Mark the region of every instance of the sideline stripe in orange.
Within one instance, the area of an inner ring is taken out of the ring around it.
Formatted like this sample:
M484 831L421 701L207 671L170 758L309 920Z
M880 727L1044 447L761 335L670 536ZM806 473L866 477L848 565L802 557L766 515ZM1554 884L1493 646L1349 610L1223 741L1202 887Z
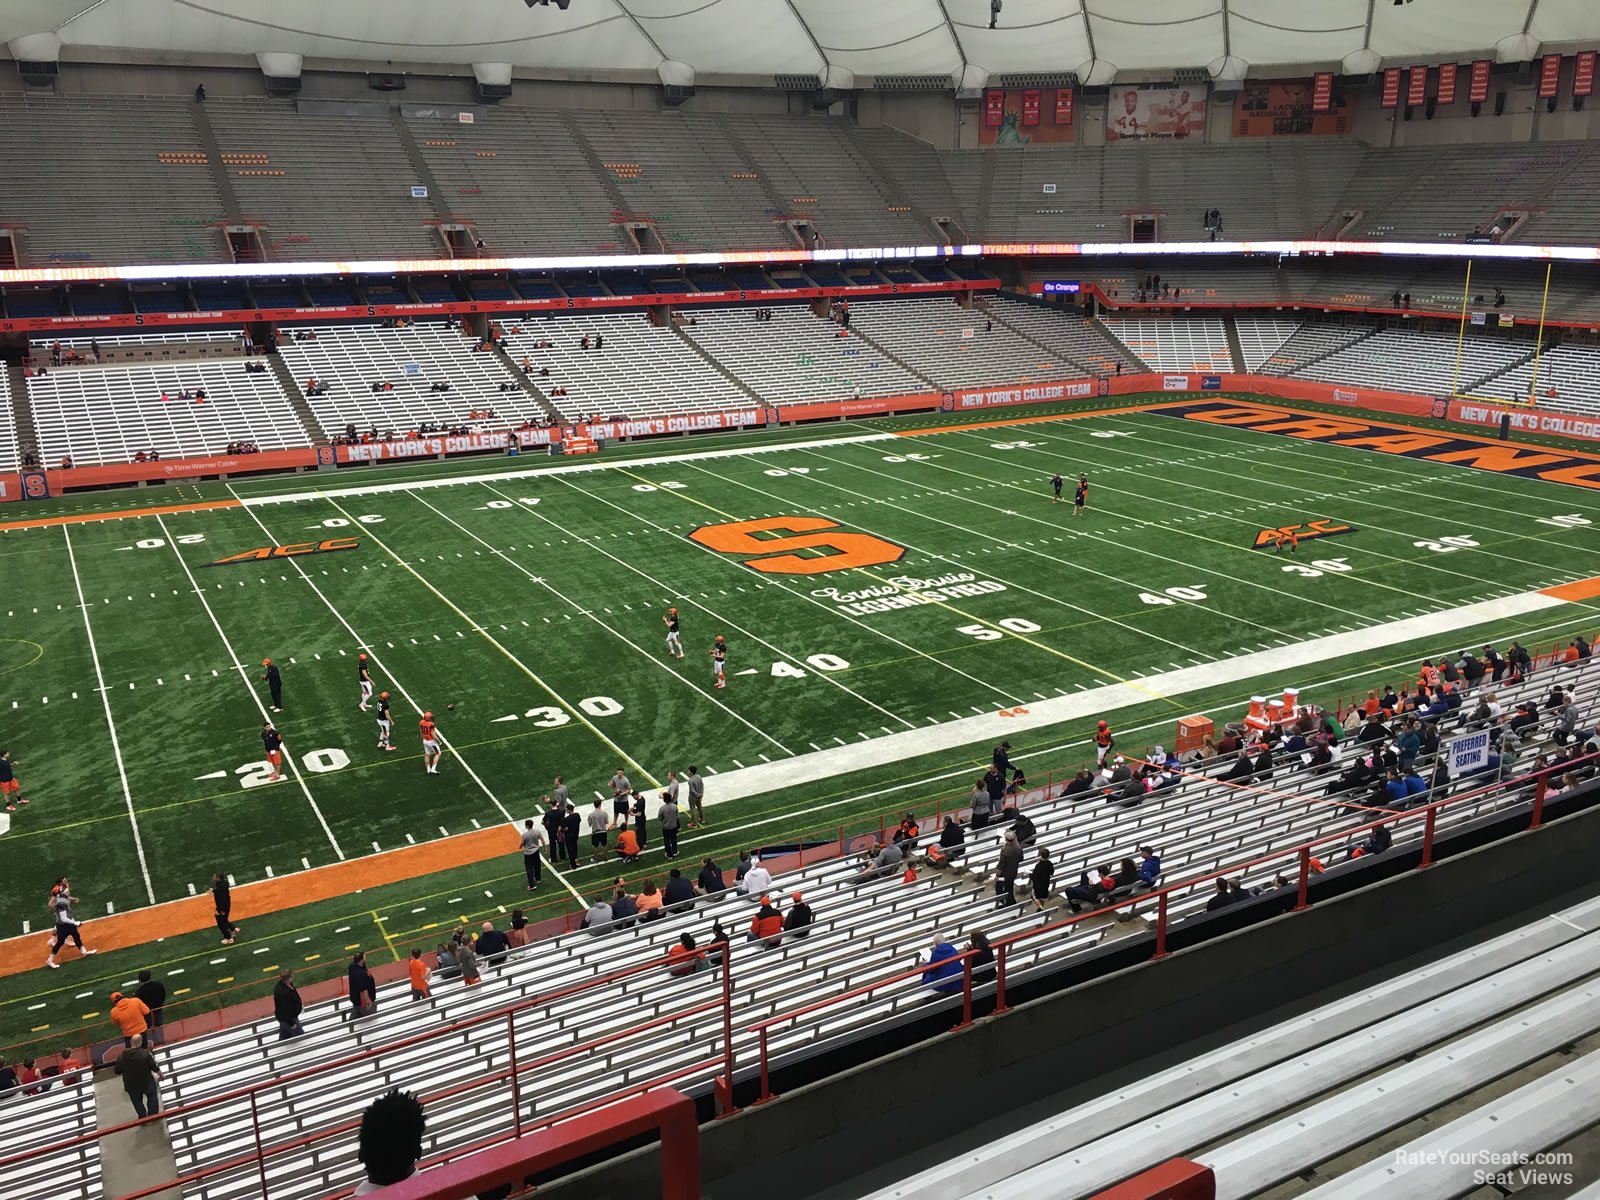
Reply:
M157 516L188 512L241 507L241 501L234 499L125 510L115 510L98 513L64 515L53 517L7 522L0 522L0 531L61 526L115 520L132 517Z
M1143 412L1152 408L1167 407L1175 401L1150 401L1134 405L1110 408L1063 413L1014 417L944 426L892 431L896 437L915 437L1013 426L1044 422L1053 422Z
M1541 590L1540 593L1562 601L1577 602L1600 597L1600 576L1563 584Z
M424 874L465 866L513 853L519 846L516 831L502 825L234 887L232 891L235 915L239 921L415 878ZM214 910L210 893L84 921L85 944L100 952L149 944L161 938L199 931L214 925ZM51 940L48 930L0 941L0 978L36 969L42 966L40 951Z

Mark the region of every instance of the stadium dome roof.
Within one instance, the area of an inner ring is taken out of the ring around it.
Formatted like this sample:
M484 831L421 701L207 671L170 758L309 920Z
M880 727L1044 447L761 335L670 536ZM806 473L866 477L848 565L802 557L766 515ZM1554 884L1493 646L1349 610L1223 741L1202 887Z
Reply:
M1006 74L1076 71L1087 82L1109 82L1117 73L1192 67L1232 76L1269 67L1323 67L1358 72L1448 55L1523 60L1547 49L1600 38L1600 3L1595 0L1227 0L1005 0L996 30L989 30L989 0L571 0L569 9L514 0L46 0L8 0L0 9L0 40L55 33L66 60L177 55L194 63L274 51L302 54L306 59L421 64L508 63L521 73L657 72L663 62L687 64L705 80L725 76L815 75L844 82L890 75L948 76L971 81Z

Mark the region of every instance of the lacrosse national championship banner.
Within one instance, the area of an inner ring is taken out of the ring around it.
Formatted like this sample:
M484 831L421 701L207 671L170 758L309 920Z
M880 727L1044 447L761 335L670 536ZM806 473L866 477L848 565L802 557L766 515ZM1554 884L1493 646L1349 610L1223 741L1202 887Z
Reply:
M1206 116L1207 86L1201 85L1159 85L1113 86L1109 93L1105 136L1107 141L1134 139L1173 139L1203 136Z
M1234 132L1237 137L1312 136L1342 135L1349 132L1353 113L1347 98L1329 93L1327 110L1318 112L1316 85L1310 80L1249 81L1234 102Z

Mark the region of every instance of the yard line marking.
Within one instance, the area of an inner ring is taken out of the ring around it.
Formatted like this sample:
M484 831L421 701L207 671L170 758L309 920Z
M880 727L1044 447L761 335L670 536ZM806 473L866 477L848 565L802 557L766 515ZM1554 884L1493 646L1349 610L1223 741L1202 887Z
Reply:
M152 882L146 859L119 740L110 705L104 677L89 616L89 609L83 591L68 527L63 526L63 533L95 674L102 702L117 771L132 831L137 856L149 903L155 904Z
M839 612L816 598L779 581L773 581L775 586L804 601L850 623L879 638L890 642L938 666L961 676L989 691L998 691L1002 689L887 633L875 629L851 616ZM614 503L563 478L563 484L575 491L621 512L633 519L641 519L663 532L670 533L674 531L647 517L641 517ZM667 490L664 494L703 508L731 521L739 519L733 515L677 490ZM691 542L694 546L725 566L743 570L738 563L713 549ZM886 714L910 728L915 726L892 712ZM622 473L637 479L644 478L624 469ZM871 705L881 711L887 711L875 704Z
M186 575L195 594L200 600L216 632L264 722L272 721L267 707L251 682L250 677L186 560L165 524L163 515L157 514L156 519L165 539ZM283 757L336 854L341 859L346 857L310 789L293 754L284 754Z
M421 714L424 710L394 672L385 665L375 645L368 644L309 575L297 560L290 558L291 564L323 603L333 617L346 631L357 645L365 647L373 663L390 681L416 713ZM442 731L437 731L438 740L455 756L456 762L462 767L480 790L502 814L507 824L514 828L518 827L514 818L498 797ZM246 510L267 538L275 540L273 534L259 515L248 508ZM553 871L556 877L580 905L584 900L559 871ZM468 626L476 625L456 608L457 613ZM379 541L391 558L400 561L386 545ZM420 581L437 595L441 594L418 575ZM482 829L481 824L473 818L473 828ZM333 504L335 508L349 517L339 505Z
M424 496L412 495L413 499L425 506L561 601L577 610L598 626L629 646L667 674L712 703L784 753L793 754L791 750L754 723L735 711L687 677L675 670L665 661L563 594L543 577L536 574L432 504ZM535 510L523 506L525 511L544 520ZM497 495L504 495L496 489L489 487ZM586 544L588 539L579 538Z

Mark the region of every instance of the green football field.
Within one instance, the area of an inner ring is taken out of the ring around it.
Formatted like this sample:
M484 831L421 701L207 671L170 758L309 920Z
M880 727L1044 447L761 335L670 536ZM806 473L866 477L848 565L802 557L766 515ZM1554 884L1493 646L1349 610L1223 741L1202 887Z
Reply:
M1596 603L1538 596L1539 588L1600 576L1599 506L1585 489L1139 412L1008 423L995 414L852 423L615 448L589 460L479 460L76 498L7 517L236 499L243 505L5 531L0 736L33 803L10 814L0 844L0 930L39 941L50 880L70 873L91 946L96 917L204 892L215 869L243 884L436 841L439 873L251 921L234 948L203 932L0 980L0 1042L71 1035L102 1018L105 992L153 965L181 997L257 982L286 965L329 971L352 945L399 955L443 925L500 913L527 900L515 860L456 865L443 838L531 817L558 773L584 808L620 765L641 786L695 763L707 777L713 826L685 840L684 861L863 820L871 812L957 801L1005 728L1032 776L1081 761L1095 717L1110 718L1130 749L1170 738L1177 717L1199 711L1230 720L1252 694L1294 685L1318 701L1412 675L1416 660L1492 639L1547 644L1597 624ZM268 783L261 747L267 656L283 669L285 778ZM378 750L372 713L358 711L357 654L393 697L397 751ZM609 864L545 883L540 903L565 910L617 872ZM432 710L449 745L438 775L424 773L416 724L421 710ZM1264 531L1287 525L1307 533L1293 556L1257 544ZM662 613L680 611L685 658L667 656ZM715 634L727 640L727 687L714 688L710 650ZM1088 511L1074 516L1071 485L1081 471L1090 479ZM289 557L252 557L276 545L322 550ZM1048 479L1065 476L1064 503L1053 503ZM960 419L997 423L929 433ZM656 853L634 875L663 868Z

